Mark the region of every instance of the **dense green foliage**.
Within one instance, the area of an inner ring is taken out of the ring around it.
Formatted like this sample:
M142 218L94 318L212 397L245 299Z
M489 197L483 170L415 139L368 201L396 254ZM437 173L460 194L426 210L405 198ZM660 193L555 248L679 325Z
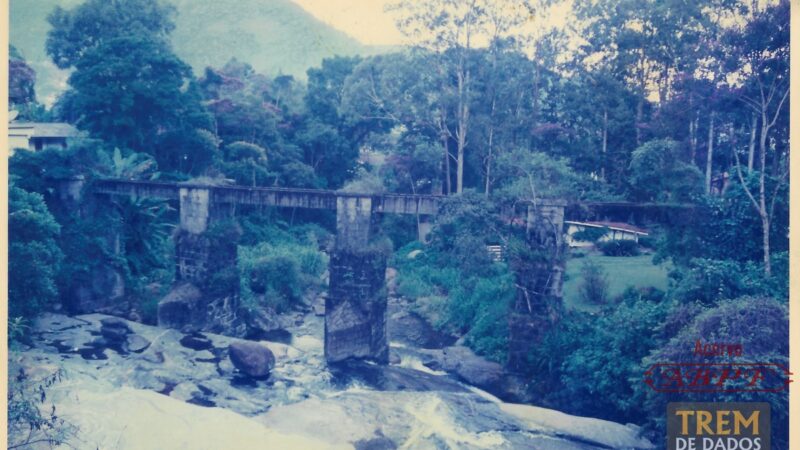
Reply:
M630 183L632 187L634 198L646 201L658 201L679 203L690 201L702 192L702 174L698 168L688 163L683 162L679 156L679 143L668 140L655 140L647 143L638 148L633 152L630 165L631 174Z
M548 404L572 413L607 418L611 420L639 422L642 410L641 401L635 397L643 371L641 360L661 342L655 329L664 322L671 305L658 291L648 292L629 290L595 317L591 319L584 313L573 312L547 334L541 344L531 347L529 371L533 382L532 389Z
M7 444L9 449L20 448L28 448L44 445L52 446L69 445L75 440L77 428L62 417L48 397L50 389L53 385L62 381L65 376L65 372L62 368L41 378L34 378L10 358L9 362L7 399L8 403L7 430Z
M608 234L611 231L606 227L586 227L574 233L572 236L576 241L590 242L595 243Z
M47 120L49 114L44 107L37 99L35 83L36 83L37 75L35 71L24 57L14 46L9 46L8 74L8 94L9 108L18 113L16 119L33 121L40 120Z
M597 243L598 248L605 256L635 256L639 254L639 248L636 241L624 239L622 240L609 240Z
M168 159L155 150L160 146L166 146L172 133L189 134L195 128L208 124L197 98L193 98L190 91L184 93L183 86L190 80L191 70L174 55L162 41L147 37L115 37L89 50L77 61L75 70L68 81L72 89L63 97L60 105L61 113L95 136L123 149L154 154L162 165L168 166ZM214 155L194 148L182 156L185 160L179 166L163 168L197 174L212 162ZM160 137L154 130L163 130ZM192 139L191 135L180 138Z
M18 317L31 318L58 298L58 290L56 284L56 277L61 267L63 254L56 241L62 229L52 215L40 194L28 192L12 184L9 191L9 264L8 268L9 286L8 299L9 317Z
M91 280L107 267L117 271L124 277L130 303L149 321L155 321L155 303L173 278L172 245L170 233L176 212L165 203L142 199L135 200L101 201L92 197L85 197L79 210L66 207L59 199L61 182L77 175L87 176L86 182L91 184L93 177L112 176L124 176L128 178L154 177L152 158L142 154L133 154L123 158L118 150L111 151L102 142L94 140L77 140L65 150L52 148L36 152L16 152L10 161L10 171L17 189L30 191L49 204L60 233L53 237L56 248L67 263L58 265L55 271L55 298L67 302L78 286L91 285ZM26 313L33 314L41 312L45 305L41 304ZM45 271L49 266L43 262L41 266Z
M246 219L247 230L242 240L253 244L240 246L238 250L238 264L240 293L245 304L250 308L267 307L277 312L284 312L295 306L301 301L306 290L312 287L321 285L320 277L327 268L328 260L327 255L319 251L320 242L325 240L328 232L316 227L297 227L288 232L275 225L260 226ZM246 235L254 232L269 235L265 240L254 239Z
M442 331L458 336L464 336L468 344L477 352L497 361L505 361L508 338L508 314L516 292L514 276L507 263L492 260L486 246L507 241L514 234L496 216L494 205L479 195L468 193L450 198L442 207L428 247L415 242L396 251L392 264L399 270L398 293L416 301L418 311Z
M415 301L417 312L434 324L439 330L452 335L465 337L466 343L478 353L497 361L505 361L508 338L508 312L515 293L513 277L505 263L495 263L484 266L480 275L462 268L456 263L446 263L448 256L429 249L422 249L420 243L413 243L396 251L392 264L401 272L397 290L399 294Z
M583 301L590 304L601 304L606 302L608 298L608 293L609 285L607 275L599 264L589 259L585 259L581 268L581 274L582 280L579 289L580 295Z
M148 35L164 40L174 28L173 18L175 11L173 7L159 0L134 0L123 2L110 2L99 0L87 0L69 11L57 6L47 19L53 29L48 35L46 44L47 52L57 66L61 68L75 67L91 51L111 40L125 36Z
M771 362L789 368L789 331L788 308L786 304L769 298L744 296L733 300L720 301L716 306L704 309L693 317L683 318L687 324L673 336L666 336L662 344L654 349L649 356L641 362L645 365L665 361L708 362L707 358L695 355L693 343L699 339L705 342L734 343L742 345L743 355L735 361L743 364ZM770 402L771 408L773 446L777 448L787 448L789 427L788 408L788 389L775 393L754 392L744 393L702 393L693 395L693 401L716 402L751 401ZM651 425L663 433L665 426L663 411L669 401L686 401L673 394L656 393L639 383L639 389L644 396L638 399L651 420Z

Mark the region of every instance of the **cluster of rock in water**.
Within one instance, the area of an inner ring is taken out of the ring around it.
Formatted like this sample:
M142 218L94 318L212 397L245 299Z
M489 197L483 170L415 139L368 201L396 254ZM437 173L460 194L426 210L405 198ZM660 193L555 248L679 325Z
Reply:
M278 319L262 333L284 341L248 340L219 335L154 327L99 314L73 316L49 314L37 320L27 349L11 356L31 374L63 366L68 380L54 386L51 395L63 415L77 422L84 442L92 442L91 448L148 448L147 436L165 433L160 439L190 448L240 448L236 439L253 439L251 431L278 448L532 448L577 450L605 448L653 448L648 441L637 437L637 428L594 419L577 418L546 409L504 403L472 387L496 388L504 385L502 366L485 360L427 326L421 318L395 301L390 302L391 364L386 366L353 361L331 366L324 361L322 335L324 310L310 306L308 313L294 313ZM274 441L274 432L300 441ZM143 417L129 416L136 407ZM121 435L129 444L117 445Z

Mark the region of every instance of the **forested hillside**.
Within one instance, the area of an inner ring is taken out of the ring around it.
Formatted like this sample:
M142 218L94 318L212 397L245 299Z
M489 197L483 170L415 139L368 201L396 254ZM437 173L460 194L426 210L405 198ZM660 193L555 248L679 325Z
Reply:
M323 58L338 55L367 55L386 51L382 48L366 46L343 33L316 19L290 0L259 0L200 2L185 0L169 1L177 10L172 40L176 53L199 74L207 66L220 66L233 57L246 61L261 73L272 76L283 74L304 78L306 69L320 64ZM64 90L67 74L53 66L47 57L44 44L50 27L46 19L56 6L70 8L81 2L73 0L11 0L10 5L11 32L9 41L28 59L39 75L39 92L42 99L48 99L48 103Z

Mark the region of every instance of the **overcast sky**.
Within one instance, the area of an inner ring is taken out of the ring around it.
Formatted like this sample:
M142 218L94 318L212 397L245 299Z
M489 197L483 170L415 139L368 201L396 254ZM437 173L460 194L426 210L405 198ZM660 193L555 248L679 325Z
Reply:
M384 11L384 6L396 0L292 0L321 21L325 22L355 38L364 44L375 45L396 45L404 43L404 37L396 28L392 16Z
M372 45L400 45L406 43L405 38L395 26L393 16L384 11L385 5L397 2L394 0L292 0L318 19L344 32L365 44ZM559 3L545 19L548 25L559 28L564 26L571 7L571 2L565 1Z

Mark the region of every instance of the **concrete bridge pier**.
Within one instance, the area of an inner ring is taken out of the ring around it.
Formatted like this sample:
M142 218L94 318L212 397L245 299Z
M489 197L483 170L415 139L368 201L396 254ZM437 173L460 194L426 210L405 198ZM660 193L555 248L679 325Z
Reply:
M528 208L526 222L526 237L528 252L511 262L518 288L515 302L509 316L509 353L508 366L513 371L521 369L527 364L528 354L532 346L541 341L544 335L557 321L561 314L563 297L562 293L565 258L563 230L565 202L552 201L546 204L532 205Z
M110 311L120 304L125 295L125 282L121 271L110 264L91 265L89 270L81 275L72 277L66 290L66 295L61 298L67 312L76 314L94 312L100 310ZM84 190L86 183L83 175L79 175L58 181L53 204L53 211L60 220L71 217L83 221L91 221L96 211L97 206L91 197L86 199ZM121 254L121 237L118 230L113 227L104 230L100 237L106 242L116 255Z
M176 244L176 280L197 281L204 279L207 273L207 269L209 253L209 240L203 237L208 228L210 220L210 193L208 189L186 188L181 188L179 192L180 210L179 208L180 219Z
M220 274L232 273L236 265L238 236L236 230L219 230L214 227L230 216L227 204L215 204L212 200L210 188L198 187L181 187L179 191L180 222L175 239L176 263L176 282L169 294L159 302L158 321L160 326L188 331L208 331L239 336L245 331L238 315L239 303L237 293L238 280L232 276L227 279Z
M213 227L234 216L229 205L212 202L210 190L206 188L193 188L181 188L179 192L180 212L180 222L176 242L176 279L201 284L205 282L216 272L226 267L235 266L236 262L236 239L232 239L228 236L217 236L216 234L225 233Z
M339 196L336 203L337 219L337 232L335 248L331 256L329 293L326 300L325 329L325 343L324 348L326 360L331 363L352 359L362 359L384 364L388 363L389 351L386 327L386 315L387 299L385 285L385 275L387 254L369 245L373 203L372 197Z

